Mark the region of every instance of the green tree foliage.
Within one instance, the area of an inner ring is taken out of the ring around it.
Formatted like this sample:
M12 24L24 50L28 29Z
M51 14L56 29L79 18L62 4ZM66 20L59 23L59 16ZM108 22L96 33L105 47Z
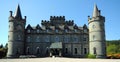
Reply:
M0 48L3 48L3 44L2 45L1 43Z
M7 50L7 43L5 47L1 44L0 47L0 58L4 58L6 56Z
M120 40L114 40L110 41L107 41L107 54L111 54L120 53Z

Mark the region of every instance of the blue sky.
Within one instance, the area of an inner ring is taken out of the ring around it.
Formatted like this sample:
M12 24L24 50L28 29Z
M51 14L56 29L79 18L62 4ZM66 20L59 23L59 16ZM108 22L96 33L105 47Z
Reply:
M120 9L120 0L1 0L0 3L0 34L1 34L0 37L0 43L4 44L8 42L8 24L9 26L8 22L9 12L11 9L13 12L14 13L17 6L19 4L21 9L22 15L22 17L27 16L27 24L31 24L33 26L37 26L35 25L40 24L41 20L49 20L50 16L65 16L66 18L66 20L74 20L75 23L79 26L83 26L85 24L89 25L88 24L88 20L87 16L90 15L91 17L93 10L94 4L96 3L98 7L101 11L101 14L106 17L105 27L106 33L106 39L109 40L116 40L120 39L120 19L119 21L120 15L120 11L119 13Z

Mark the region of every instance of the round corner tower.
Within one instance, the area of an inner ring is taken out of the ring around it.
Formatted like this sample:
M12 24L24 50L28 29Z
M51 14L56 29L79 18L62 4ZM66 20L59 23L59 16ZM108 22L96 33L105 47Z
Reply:
M12 11L10 11L9 22L9 30L8 34L9 32L8 37L8 47L7 56L8 58L12 58L19 57L19 55L24 54L24 35L26 20L26 16L25 19L22 19L22 17L19 5L18 6L14 16L12 16Z
M89 53L96 56L96 58L105 58L106 56L106 46L105 33L105 24L104 26L105 21L105 17L101 16L100 11L100 9L99 11L97 7L95 4L92 18L88 17L88 20L89 24L88 22L89 26Z

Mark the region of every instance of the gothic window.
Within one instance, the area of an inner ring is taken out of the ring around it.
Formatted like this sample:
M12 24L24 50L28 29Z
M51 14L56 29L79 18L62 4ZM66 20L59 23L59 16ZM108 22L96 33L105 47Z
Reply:
M30 42L30 36L27 37L27 42Z
M87 48L84 48L84 54L87 54Z
M97 54L96 49L96 47L93 48L93 53L96 54Z
M36 38L36 42L39 42L40 41L40 37L38 35Z
M77 54L77 48L75 48L74 51L75 54Z
M30 30L28 28L27 33L30 33Z
M28 51L25 53L30 54L30 50L29 52L30 48L28 46L26 50Z
M68 48L65 48L65 52L67 55L68 51Z
M59 42L59 37L57 35L55 38L56 43L57 42Z

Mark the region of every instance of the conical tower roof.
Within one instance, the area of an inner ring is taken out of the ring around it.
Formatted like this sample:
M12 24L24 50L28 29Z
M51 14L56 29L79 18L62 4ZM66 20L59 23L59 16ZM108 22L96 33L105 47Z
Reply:
M22 19L21 11L20 8L19 3L16 9L16 13L15 11L14 17L17 18Z
M99 16L99 11L96 4L94 5L93 16L91 17L95 17Z

